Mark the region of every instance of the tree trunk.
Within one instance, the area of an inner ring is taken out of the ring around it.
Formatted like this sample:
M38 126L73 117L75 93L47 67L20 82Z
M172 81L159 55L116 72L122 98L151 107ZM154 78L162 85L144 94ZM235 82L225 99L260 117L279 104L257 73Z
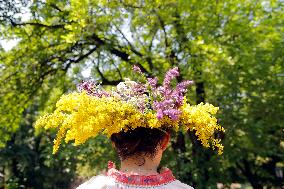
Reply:
M3 187L0 188L1 189L5 189L5 165L4 163L2 172L3 174L3 179L2 177L3 181Z
M197 136L195 135L195 131L188 131L188 135L192 143L192 154L195 158L195 164L201 167L196 167L197 171L199 172L199 176L203 178L200 180L204 182L200 183L197 183L196 187L200 188L201 189L206 189L207 187L206 181L207 183L210 178L209 177L209 173L207 167L203 166L204 162L208 162L210 159L209 153L203 151L203 149L202 145L198 139L197 141ZM196 89L195 88L196 98L196 104L198 104L202 102L205 102L205 91L204 82L202 79L202 70L201 70L195 67L199 66L195 64L193 69L195 70L195 74L194 78Z
M263 186L259 183L258 182L257 176L255 176L251 169L249 162L247 160L243 159L242 162L243 166L239 163L237 163L237 165L241 171L246 177L253 188L254 189L263 189Z
M262 185L257 182L258 179L256 178L255 177L251 169L248 161L244 160L243 159L244 169L245 167L244 171L245 169L245 174L247 177L249 181L254 189L263 189Z

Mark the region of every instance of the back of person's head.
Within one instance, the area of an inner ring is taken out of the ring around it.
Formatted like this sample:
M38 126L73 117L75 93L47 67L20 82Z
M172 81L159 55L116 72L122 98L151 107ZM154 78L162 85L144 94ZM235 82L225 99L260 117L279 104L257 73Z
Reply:
M139 127L138 128L124 132L123 131L119 133L113 134L111 137L111 141L113 142L119 157L122 160L126 159L132 156L139 155L144 155L151 158L155 157L157 150L164 138L167 134L167 132L157 129L153 128L153 129L149 128Z

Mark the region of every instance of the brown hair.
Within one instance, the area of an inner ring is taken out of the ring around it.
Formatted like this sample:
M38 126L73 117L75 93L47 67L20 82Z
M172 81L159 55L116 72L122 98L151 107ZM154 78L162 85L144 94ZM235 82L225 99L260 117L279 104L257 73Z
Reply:
M151 128L138 127L138 128L124 132L123 131L119 133L114 134L111 136L111 140L114 144L119 157L123 160L126 159L131 156L136 155L140 155L142 154L152 158L156 155L157 149L157 148L161 143L167 132L155 128L151 129Z

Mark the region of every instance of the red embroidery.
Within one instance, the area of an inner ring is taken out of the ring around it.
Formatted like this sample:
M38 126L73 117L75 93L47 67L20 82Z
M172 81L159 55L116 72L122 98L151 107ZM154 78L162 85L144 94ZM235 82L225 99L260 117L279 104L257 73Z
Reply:
M116 168L115 164L111 161L108 161L108 169Z
M122 172L115 169L115 167L114 163L110 162L109 163L109 169L107 173L107 176L109 176L113 178L118 182L129 185L142 186L155 186L167 184L175 180L175 178L172 173L171 170L167 169L162 172L162 173L155 175L148 175L150 176L142 175L128 175Z

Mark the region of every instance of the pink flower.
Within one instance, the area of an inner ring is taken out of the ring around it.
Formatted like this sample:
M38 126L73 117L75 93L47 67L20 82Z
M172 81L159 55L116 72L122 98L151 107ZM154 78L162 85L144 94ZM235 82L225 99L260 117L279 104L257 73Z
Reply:
M177 78L175 77L179 76L179 72L177 67L176 67L172 69L171 69L168 71L167 72L164 79L163 85L164 87L168 87L172 79Z
M163 116L167 116L173 120L178 120L179 116L180 116L181 112L179 109L183 104L184 94L186 93L187 89L186 89L189 85L193 83L193 81L185 81L178 83L176 87L172 88L170 84L172 80L178 76L179 76L179 72L177 66L176 68L170 69L166 74L162 86L156 87L152 89L152 94L154 94L153 108L157 113L157 118L162 120ZM150 84L157 84L152 80L147 79L151 86L153 86Z
M166 74L162 85L160 86L157 85L158 81L158 77L151 78L147 78L147 83L137 83L133 81L129 80L122 82L118 85L116 90L109 93L102 89L96 82L92 81L83 81L78 87L80 91L85 91L89 95L100 97L105 96L115 96L122 100L130 103L134 105L139 111L143 112L147 110L147 109L154 110L158 119L162 119L165 115L166 116L173 120L178 120L181 113L180 107L183 105L184 96L186 92L189 85L193 84L193 81L183 81L177 84L176 87L172 87L171 83L173 79L179 76L179 72L177 67L169 70ZM134 65L132 70L146 77L138 66Z
M153 78L147 78L148 82L151 87L156 88L157 83L158 79L157 77Z
M83 81L78 85L78 89L80 92L85 91L88 95L100 97L105 96L110 96L110 94L104 90L101 89L98 84L94 81L90 81L92 80L88 81Z
M132 70L138 73L142 73L141 69L136 65L134 65L132 69L134 69Z

